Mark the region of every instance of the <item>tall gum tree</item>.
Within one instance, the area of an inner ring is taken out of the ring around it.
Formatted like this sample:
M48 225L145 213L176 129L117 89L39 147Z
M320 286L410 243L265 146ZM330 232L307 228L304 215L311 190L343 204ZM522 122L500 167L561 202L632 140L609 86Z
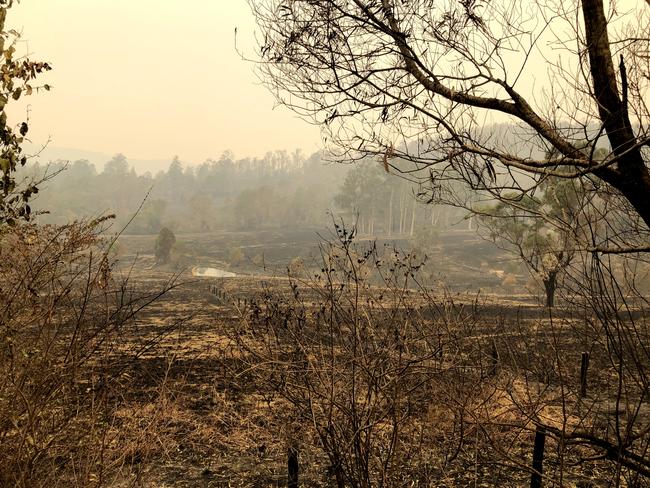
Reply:
M352 160L375 156L384 169L419 183L431 193L429 200L447 202L475 210L503 202L552 231L554 226L578 252L563 272L572 287L566 295L574 310L582 303L584 332L575 330L559 316L546 325L549 339L562 336L548 351L566 346L564 353L548 357L550 377L523 361L515 375L533 380L519 395L507 389L524 423L512 428L540 426L554 439L560 454L575 446L589 448L581 463L609 460L616 469L611 486L622 486L623 470L650 480L650 434L646 414L650 374L648 298L635 290L639 264L650 259L650 141L648 97L650 80L650 1L638 0L249 0L261 32L257 61L261 77L279 101L309 121L322 127L324 139L337 158ZM576 193L584 196L585 205L578 208L580 215L570 218L537 198L563 179L576 184ZM590 374L606 378L587 400L574 393L575 351L592 348ZM559 426L540 415L541 406L562 407L563 419L579 420ZM537 358L542 352L536 339L526 343L531 330L527 327L520 336ZM570 482L559 469L558 486ZM558 396L550 402L543 395L553 390ZM596 154L597 148L607 146L607 154ZM621 275L629 286L625 289L618 281ZM457 190L459 181L470 189ZM509 352L519 348L508 343Z
M650 77L650 4L641 0L616 1L590 0L485 1L481 0L249 0L261 31L258 62L262 78L281 103L323 128L325 140L340 158L352 159L378 154L388 168L429 187L433 192L444 180L460 180L492 199L508 200L506 195L532 193L545 178L594 178L603 183L597 190L625 206L625 213L638 217L631 235L644 237L632 242L634 249L649 248L650 206L650 174L648 168L649 114L646 102ZM586 139L592 147L606 143L611 152L603 161L581 151L578 142ZM413 162L411 171L390 163L393 157ZM613 244L606 237L594 243ZM629 241L615 243L623 248ZM617 219L613 211L608 218Z

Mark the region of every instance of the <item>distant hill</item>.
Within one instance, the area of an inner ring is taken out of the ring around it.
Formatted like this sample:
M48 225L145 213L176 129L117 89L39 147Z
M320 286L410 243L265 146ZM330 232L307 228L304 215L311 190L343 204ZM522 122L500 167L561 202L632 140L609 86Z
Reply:
M94 164L98 171L102 171L104 164L112 158L115 154L110 154L74 148L67 148L52 146L47 146L40 154L36 160L43 164L52 161L62 160L71 162L84 159ZM153 176L159 171L167 171L174 155L170 155L169 159L149 160L145 160L133 159L126 153L130 166L134 168L138 174L142 174L146 172L151 172ZM26 150L27 154L35 154L41 149L40 146L32 145L27 145Z

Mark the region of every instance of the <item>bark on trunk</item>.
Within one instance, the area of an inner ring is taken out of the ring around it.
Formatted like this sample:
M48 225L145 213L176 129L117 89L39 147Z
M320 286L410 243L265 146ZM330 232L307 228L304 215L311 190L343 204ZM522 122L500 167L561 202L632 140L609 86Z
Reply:
M627 82L622 58L620 69L623 90L622 98L618 88L616 72L611 52L607 29L607 20L602 0L582 0L582 7L595 101L598 105L599 115L614 153L618 159L618 164L605 168L595 174L622 193L635 209L649 228L650 224L650 173L642 157L640 148L635 147L636 141L629 117L627 105Z
M387 232L388 236L392 236L392 222L393 224L392 206L394 191L395 190L391 188L390 198L389 202L388 223L388 227Z
M556 289L557 283L557 276L554 272L547 277L547 278L543 280L544 288L545 286L546 300L546 307L550 308L554 307L554 297Z

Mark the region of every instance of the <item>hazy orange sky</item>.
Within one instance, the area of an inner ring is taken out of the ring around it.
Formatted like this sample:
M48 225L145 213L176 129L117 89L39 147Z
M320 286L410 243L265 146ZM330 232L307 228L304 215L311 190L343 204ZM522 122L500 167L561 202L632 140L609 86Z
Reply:
M185 161L200 162L209 157L218 157L224 150L231 149L237 157L264 155L267 150L303 148L307 153L318 149L320 142L318 129L297 118L285 107L274 108L274 99L258 82L251 64L243 61L235 51L234 28L238 27L238 45L250 54L254 43L254 24L246 0L24 0L9 12L7 26L21 31L32 58L50 62L55 70L42 80L53 85L53 91L30 97L30 136L34 143L44 143L51 135L53 146L80 149L111 154L122 152L132 159L169 159L177 153Z
M235 48L234 29L238 27L238 46L254 58L254 22L246 0L23 0L9 12L7 26L23 31L23 51L28 48L32 58L49 61L55 69L41 80L54 86L53 91L30 97L30 137L35 144L44 144L51 135L53 147L78 149L110 155L121 152L132 160L170 160L176 154L185 162L197 163L231 149L236 157L259 156L270 150L303 148L308 154L320 147L319 129L299 119L285 107L274 108L274 99L255 77L253 65L241 59ZM538 63L530 62L527 67L530 71L517 86L534 99L540 94L535 79L546 80L546 62L541 57ZM644 0L618 0L615 5L624 10L644 7ZM56 157L74 158L64 152Z

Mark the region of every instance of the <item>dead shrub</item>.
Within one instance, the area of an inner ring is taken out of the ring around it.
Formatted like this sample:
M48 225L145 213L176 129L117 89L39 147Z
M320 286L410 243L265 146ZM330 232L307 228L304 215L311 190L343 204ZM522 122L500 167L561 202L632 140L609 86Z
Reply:
M109 259L110 242L100 238L106 218L59 226L42 226L28 224L2 229L0 236L0 459L0 486L102 486L118 479L125 479L138 470L135 461L127 459L119 436L121 421L115 414L124 402L123 392L129 388L129 365L157 343L138 344L128 339L135 328L139 311L162 295L172 284L152 294L138 294L129 289L128 280L119 280L113 277L113 264Z
M338 487L404 486L410 482L428 486L457 459L467 440L463 427L470 409L491 392L491 384L476 388L483 371L475 367L477 350L467 354L466 342L474 331L477 315L474 307L457 307L450 295L442 303L435 301L417 284L416 277L422 261L394 249L382 256L373 244L356 246L353 233L338 226L337 240L321 244L321 269L310 275L290 276L288 293L284 293L277 287L269 288L247 317L230 332L238 347L242 362L241 379L267 398L265 404L279 429L274 433L291 449L297 449L316 462L310 465L325 465L322 474ZM432 397L439 408L432 408Z
M336 240L321 244L321 268L315 273L289 277L287 290L270 286L230 333L238 348L241 369L237 378L266 398L266 408L275 421L268 424L287 449L298 449L309 461L305 463L310 481L324 477L337 487L458 486L522 486L531 480L533 442L538 428L547 435L544 463L545 483L566 486L588 481L601 486L645 486L649 473L647 306L647 298L620 287L604 263L587 261L589 268L578 271L561 308L551 311L542 307L505 306L421 286L418 276L423 262L396 250L382 255L372 243L354 244L354 233L337 226ZM588 396L580 396L580 360L584 350L590 353Z

